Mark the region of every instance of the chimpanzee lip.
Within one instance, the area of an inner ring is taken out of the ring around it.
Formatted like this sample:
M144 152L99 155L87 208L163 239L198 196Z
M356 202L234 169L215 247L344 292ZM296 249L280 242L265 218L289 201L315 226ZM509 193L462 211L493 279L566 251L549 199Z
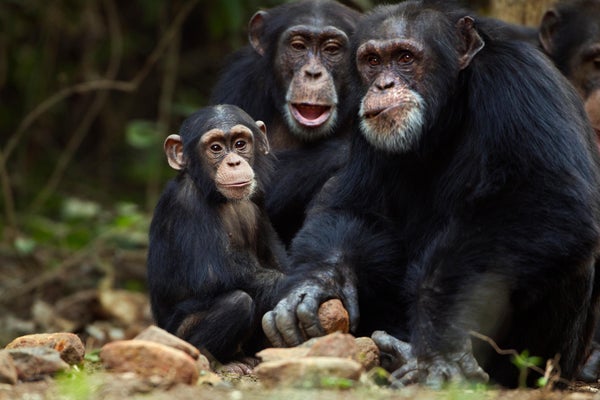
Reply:
M223 184L220 186L227 188L242 188L251 184L253 182L250 180L246 181L242 181L233 183Z
M385 107L369 110L364 112L363 114L365 119L372 119L377 117L383 114L403 107L402 105L395 105L393 106Z
M301 124L305 126L312 127L320 126L327 121L331 114L333 106L321 104L299 103L291 103L289 108L294 118Z

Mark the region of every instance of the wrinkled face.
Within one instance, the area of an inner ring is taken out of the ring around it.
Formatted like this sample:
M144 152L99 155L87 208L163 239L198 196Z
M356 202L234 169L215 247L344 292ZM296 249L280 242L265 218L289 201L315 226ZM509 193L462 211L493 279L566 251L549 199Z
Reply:
M275 59L275 69L279 81L282 86L287 88L283 110L288 125L292 132L304 140L314 140L328 135L336 125L338 112L338 95L340 83L336 81L338 75L343 73L339 70L347 67L349 51L349 43L347 35L338 28L331 26L296 25L289 28L282 34L278 43Z
M240 200L249 198L253 193L256 186L255 174L252 167L254 158L254 144L252 131L244 125L235 125L228 130L212 129L203 134L199 143L200 156L214 181L218 191L229 200Z
M368 89L360 104L359 116L361 121L361 129L367 140L376 148L393 152L402 152L413 148L421 135L426 105L414 82L422 79L423 71L422 62L425 55L421 44L403 38L396 39L370 40L362 44L357 51L357 67L363 83L368 84Z
M466 16L453 23L439 12L428 10L413 10L401 3L395 16L387 16L381 21L366 21L357 29L358 39L356 54L356 66L364 92L359 111L360 125L362 133L369 143L377 149L393 153L402 153L415 150L422 139L425 130L439 118L445 105L450 101L461 70L468 67L473 57L483 48L484 44L474 27L473 19Z

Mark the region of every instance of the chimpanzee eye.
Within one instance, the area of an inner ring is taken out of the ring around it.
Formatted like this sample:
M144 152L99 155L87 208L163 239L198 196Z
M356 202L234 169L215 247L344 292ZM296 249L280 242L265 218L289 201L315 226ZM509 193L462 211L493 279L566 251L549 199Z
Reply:
M301 51L306 49L306 47L305 43L301 40L295 39L297 40L292 40L291 45L292 48L296 50Z
M213 144L210 146L210 150L216 153L220 152L222 150L222 146L218 144Z
M369 55L368 55L366 60L370 66L377 66L381 64L381 61L379 57L373 54Z
M341 48L341 47L338 43L334 42L329 42L327 43L326 43L323 49L324 52L331 54L335 54L339 52Z
M412 53L408 51L405 51L401 53L398 59L399 63L403 64L407 64L412 62L414 59L414 57Z
M241 150L245 148L247 143L243 140L237 140L234 145L236 149L237 149Z

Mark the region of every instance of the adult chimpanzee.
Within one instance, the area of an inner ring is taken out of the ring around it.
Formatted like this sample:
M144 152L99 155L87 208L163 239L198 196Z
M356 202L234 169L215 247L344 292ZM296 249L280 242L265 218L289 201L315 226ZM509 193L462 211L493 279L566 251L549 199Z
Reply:
M560 70L571 81L585 101L585 108L600 141L600 0L570 0L559 2L544 14L540 27L539 38L542 48L552 59Z
M349 36L354 30L359 13L335 1L327 0L306 0L282 5L269 10L257 12L249 22L249 45L241 49L226 62L227 66L213 90L211 103L226 103L238 105L254 118L264 121L269 128L269 140L278 158L276 172L267 191L267 209L275 228L287 244L302 224L306 206L323 184L347 159L348 142L344 137L349 128L353 109L347 91L349 63Z
M591 130L579 97L568 83L537 49L521 42L499 39L494 21L485 21L480 27L467 12L436 1L406 1L396 5L376 8L359 23L352 45L355 62L356 92L362 96L357 133L353 137L349 163L324 186L290 248L296 283L283 300L263 318L263 327L273 344L292 345L322 333L314 311L323 300L340 297L350 314L353 332L371 335L389 359L396 385L420 382L436 386L449 379L491 379L509 387L517 384L517 370L507 357L496 354L487 343L470 340L471 330L490 336L502 347L550 359L559 354L562 377L572 378L587 351L596 317L597 294L593 284L598 275L593 264L600 238L598 212L600 198L597 159Z
M253 356L264 338L260 325L262 315L276 304L278 289L283 280L282 269L287 263L284 249L271 225L264 209L263 189L272 167L264 122L254 120L238 107L226 105L203 108L185 120L178 135L170 135L165 142L165 149L170 167L180 171L176 178L169 182L156 207L150 230L150 241L148 257L148 280L153 315L158 325L202 349L206 349L220 362L241 359L243 354Z

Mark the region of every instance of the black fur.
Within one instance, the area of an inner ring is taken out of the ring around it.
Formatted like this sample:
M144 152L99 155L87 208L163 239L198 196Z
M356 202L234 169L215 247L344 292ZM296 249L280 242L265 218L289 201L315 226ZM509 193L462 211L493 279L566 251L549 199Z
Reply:
M261 133L252 119L239 108L232 106L217 106L202 109L185 120L180 131L183 140L187 166L176 178L169 182L156 207L150 229L150 242L148 256L148 277L151 305L157 325L181 337L199 348L208 350L218 361L223 362L246 355L252 356L264 344L260 326L260 317L275 304L287 261L284 249L272 227L264 210L263 190L272 168L272 158L256 150L260 145ZM255 143L254 170L259 185L252 199L258 210L256 221L250 222L257 225L256 247L233 245L222 224L220 209L228 200L217 191L215 184L203 166L199 154L198 142L203 133L213 128L228 129L237 124L243 124L253 130ZM186 328L181 327L187 317Z
M372 148L356 127L348 165L325 187L292 245L292 260L303 295L301 304L296 300L299 290L292 291L273 311L281 319L296 320L284 311L340 296L350 312L356 335L370 334L380 328L412 345L412 354L419 362L417 380L427 382L433 363L446 363L455 353L462 354L471 329L490 336L504 349L528 350L530 354L549 360L559 353L562 377L573 378L587 352L597 312L598 293L592 286L598 275L594 263L600 237L598 225L599 196L598 157L579 97L536 48L520 42L495 38L495 22L487 19L477 29L486 45L460 73L454 52L457 20L470 13L435 2L407 1L394 6L379 7L359 23L352 48L381 33L385 21L401 17L424 36L435 71L420 83L428 89L426 127L415 150L394 154ZM517 369L507 356L498 356L487 344L473 340L477 360L494 381L510 386L517 385ZM278 332L289 343L295 342L297 332L292 328ZM425 13L433 13L425 30L413 21ZM356 92L363 96L367 88L357 79ZM323 276L337 276L326 281Z
M228 58L221 76L212 90L211 104L227 103L239 106L255 119L264 121L268 128L268 136L275 131L289 137L294 136L284 117L285 98L289 82L281 82L276 80L276 46L283 32L289 27L300 24L324 27L333 25L350 36L354 29L359 13L335 1L327 0L305 0L285 4L268 10L269 16L261 39L267 44L263 57L248 44ZM303 140L280 148L273 145L278 159L275 174L267 191L266 206L274 226L283 241L288 244L303 222L307 205L328 178L340 168L347 159L347 135L355 108L349 101L351 97L348 92L348 67L345 62L341 67L330 70L336 83L337 94L339 99L337 124L328 136L311 141Z

